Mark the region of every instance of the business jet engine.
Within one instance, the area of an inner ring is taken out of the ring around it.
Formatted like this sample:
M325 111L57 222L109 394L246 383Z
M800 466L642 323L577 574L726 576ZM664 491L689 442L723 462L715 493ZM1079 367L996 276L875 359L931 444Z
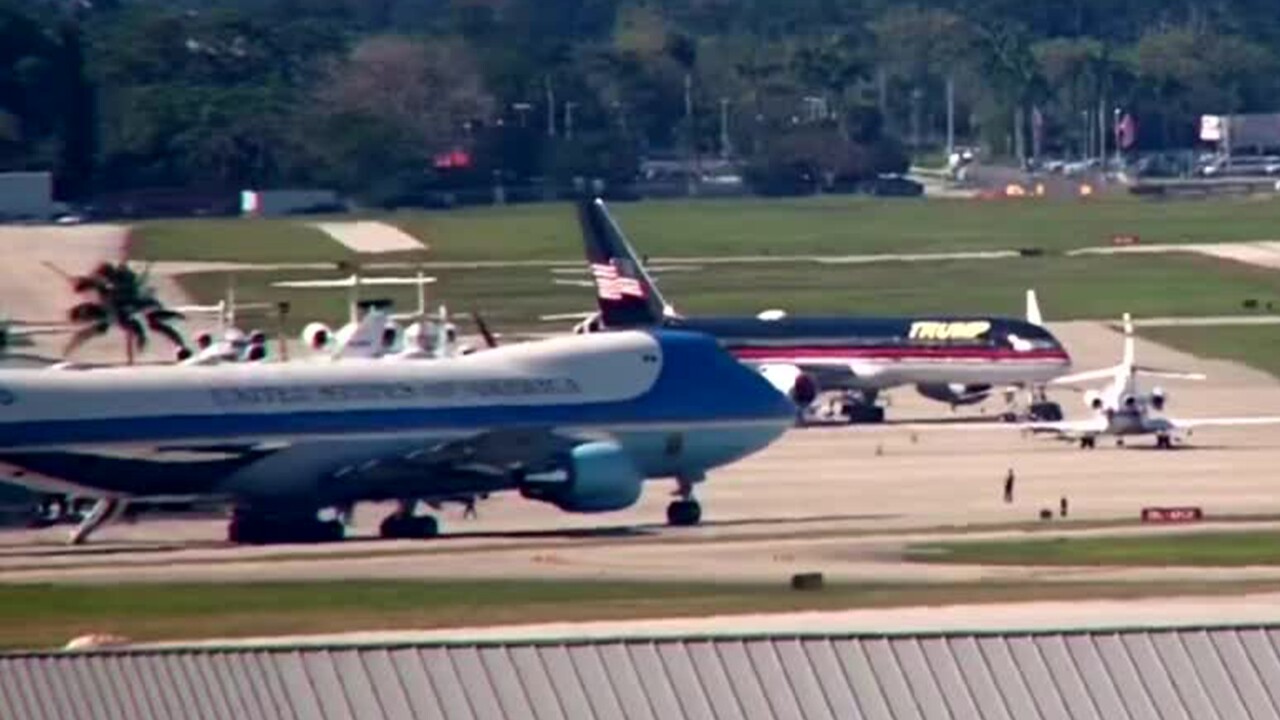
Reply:
M318 322L312 322L305 326L302 332L301 338L306 345L314 350L320 350L326 347L332 341L333 333L331 329L325 324Z
M951 383L947 384L920 384L915 387L922 396L936 401L946 403L952 406L971 405L981 402L989 396L992 386L983 384L972 384Z
M195 343L197 348L202 351L210 348L214 344L215 340L213 334L207 331L204 331L197 334L195 338Z
M1089 390L1084 393L1084 402L1086 406L1095 411L1101 411L1104 405L1104 401L1100 393L1095 390Z
M820 390L817 380L795 365L779 364L766 364L758 366L758 371L779 391L786 395L800 408L806 408L815 400Z
M1150 402L1153 409L1157 411L1163 411L1167 401L1167 394L1161 387L1156 387L1152 389L1150 396Z
M520 481L520 492L524 497L549 503L567 512L584 513L606 512L625 509L635 504L642 492L643 478L626 453L616 442L600 441L576 446L566 453L554 471L528 474Z
M395 322L388 321L383 329L381 337L381 350L384 352L393 352L399 348L405 333L404 329Z

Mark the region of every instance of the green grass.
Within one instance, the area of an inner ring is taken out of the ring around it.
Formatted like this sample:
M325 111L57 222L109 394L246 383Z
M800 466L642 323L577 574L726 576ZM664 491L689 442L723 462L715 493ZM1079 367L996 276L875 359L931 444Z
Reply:
M1280 564L1280 531L1241 531L1143 535L1135 536L1103 536L1041 540L981 541L912 545L907 550L907 559L922 562L995 565L1109 566L1238 566Z
M1280 378L1280 325L1246 325L1236 326L1138 328L1139 335L1150 340L1199 356L1240 362Z
M355 254L320 230L296 219L209 218L197 220L160 220L143 222L133 226L130 237L130 258L142 260L165 261L225 261L267 263L334 262L354 259Z
M694 616L770 612L1059 599L1146 597L1171 593L1222 594L1279 588L1280 583L1224 583L1220 585L1051 583L876 584L831 585L820 591L797 592L779 584L507 581L370 581L346 582L71 585L0 585L0 648L58 647L77 635L101 632L119 634L136 641L148 641L396 629L418 629L542 622Z
M783 307L794 313L869 314L991 313L1022 316L1025 288L1035 287L1048 320L1116 317L1125 309L1138 316L1235 314L1246 297L1280 300L1280 274L1228 261L1190 255L1099 257L1095 256L1022 258L1007 260L837 266L807 264L707 266L697 272L674 272L659 276L664 295L686 314L752 314L769 307ZM444 301L452 310L480 309L496 326L508 330L561 330L569 324L537 323L538 315L594 309L594 293L588 288L553 285L549 270L536 268L437 271L440 282L430 288L431 297ZM332 323L345 318L345 295L332 291L270 289L270 281L318 273L291 272L238 274L237 296L244 301L288 300L293 304L294 331L303 320L321 319ZM225 290L226 279L219 273L187 275L180 281L201 302L215 302ZM393 300L398 309L409 310L417 305L412 289L377 293Z
M612 204L611 210L640 253L656 256L787 254L851 254L873 252L949 251L1035 247L1054 250L1107 244L1116 234L1138 234L1146 244L1274 239L1280 223L1280 202L1251 199L1152 202L1129 199L990 201L967 200L873 199L845 196L794 199L655 200ZM405 212L370 217L397 225L431 245L427 255L432 260L580 259L581 248L573 207L563 202L438 212ZM160 260L193 259L257 262L327 261L347 258L347 250L305 225L307 218L257 220L227 219L158 221L140 224L135 231L134 257Z

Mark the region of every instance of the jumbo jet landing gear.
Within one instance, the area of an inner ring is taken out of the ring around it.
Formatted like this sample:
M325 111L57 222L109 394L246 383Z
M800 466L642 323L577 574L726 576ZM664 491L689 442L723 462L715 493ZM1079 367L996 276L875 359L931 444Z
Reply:
M428 515L415 515L416 501L402 501L398 510L385 518L379 527L380 536L385 539L425 539L435 537L439 534L439 524L435 517Z
M231 543L258 545L292 543L318 543L339 541L345 538L345 525L339 520L321 520L316 511L304 512L294 511L278 512L256 511L238 507L234 509L231 520L228 525L228 539Z
M701 518L701 505L693 496L693 485L702 479L692 480L681 478L679 482L679 487L676 494L682 499L670 503L667 508L667 524L674 527L686 527L699 525Z
M1030 420L1040 422L1058 422L1064 419L1064 414L1061 405L1055 402L1035 402L1030 407Z
M845 394L841 401L840 411L843 416L849 424L876 424L883 423L885 418L884 408L876 403L878 393L874 391L854 391Z
M1025 419L1032 422L1058 422L1064 419L1063 409L1059 403L1049 400L1044 386L1034 386L1029 391L1029 401ZM1022 416L1018 411L1018 400L1015 392L1006 392L1006 400L1007 408L1001 417L1007 422L1017 422Z

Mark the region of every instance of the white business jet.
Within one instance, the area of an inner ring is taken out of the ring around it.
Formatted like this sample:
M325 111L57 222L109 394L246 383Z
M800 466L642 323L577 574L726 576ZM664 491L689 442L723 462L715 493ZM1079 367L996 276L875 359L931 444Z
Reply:
M321 322L311 322L303 329L302 340L312 350L324 352L334 359L361 358L402 358L447 357L458 354L456 326L450 321L447 309L442 304L433 318L427 309L426 287L438 280L419 272L415 277L366 277L356 272L345 278L281 281L273 283L273 287L295 289L346 289L348 293L349 320L344 326L336 330ZM360 299L360 288L398 286L415 286L418 291L418 306L415 313L388 313L379 308L368 308ZM402 331L399 321L410 323Z
M1065 376L1052 380L1049 385L1067 385L1100 380L1110 380L1107 385L1099 389L1087 389L1082 398L1094 415L1086 419L1027 424L1022 426L1034 433L1054 434L1061 439L1079 443L1081 448L1093 449L1099 436L1113 436L1122 444L1125 437L1155 435L1157 448L1171 449L1180 434L1189 434L1196 428L1210 426L1236 426L1280 423L1280 417L1250 417L1175 419L1163 415L1169 396L1165 389L1157 385L1146 391L1138 380L1143 377L1183 380L1204 380L1206 375L1157 369L1136 364L1132 319L1126 312L1123 317L1123 355L1120 363L1112 367Z
M266 359L266 334L260 330L243 331L237 324L241 313L269 311L277 307L271 303L237 303L234 278L229 278L226 297L216 303L204 305L197 304L177 306L170 308L189 318L195 316L213 316L217 322L217 332L202 331L195 336L196 351L185 348L180 349L178 355L178 365L211 365L231 362L260 361Z

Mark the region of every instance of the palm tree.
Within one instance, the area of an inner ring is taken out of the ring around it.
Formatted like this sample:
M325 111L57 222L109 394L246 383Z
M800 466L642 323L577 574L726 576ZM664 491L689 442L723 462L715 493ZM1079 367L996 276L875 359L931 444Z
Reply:
M67 345L65 353L69 353L91 338L107 334L114 326L124 334L127 363L133 366L136 351L145 348L150 330L160 334L182 349L186 349L186 343L181 333L170 324L185 317L180 313L166 308L156 297L153 289L148 285L148 271L138 274L125 261L115 263L103 262L87 275L71 278L76 294L89 295L88 299L74 306L68 313L69 320L80 326Z

